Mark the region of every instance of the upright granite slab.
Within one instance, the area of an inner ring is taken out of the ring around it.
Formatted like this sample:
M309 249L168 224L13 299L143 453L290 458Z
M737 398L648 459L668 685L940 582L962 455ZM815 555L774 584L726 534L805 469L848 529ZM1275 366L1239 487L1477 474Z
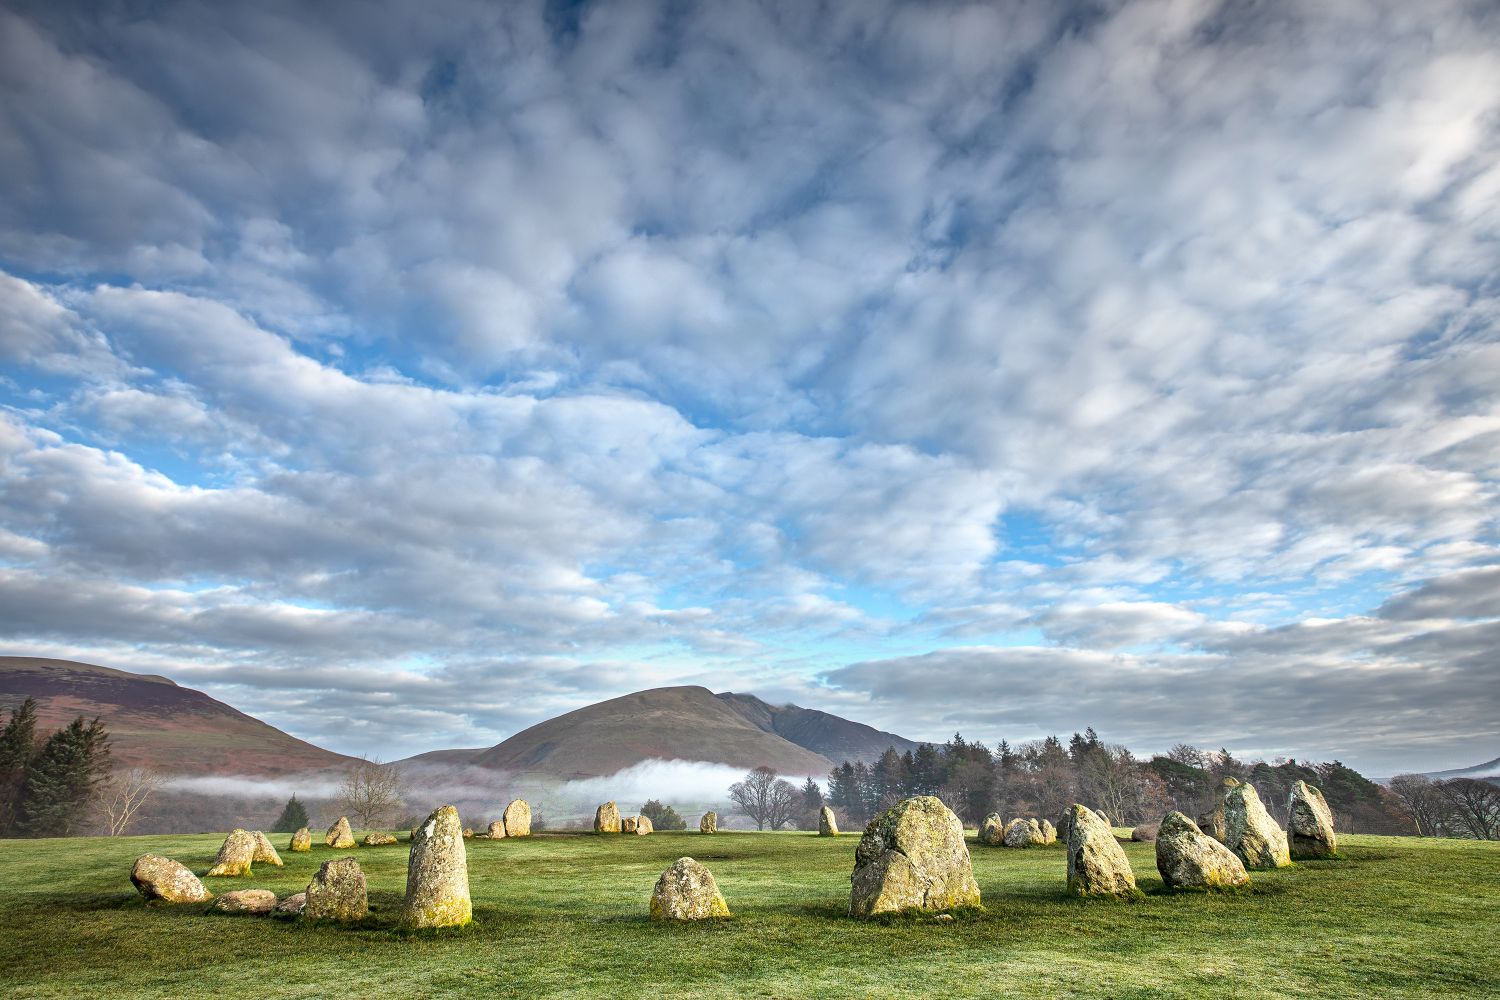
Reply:
M1335 832L1333 814L1320 790L1299 779L1291 790L1288 806L1288 834L1290 857L1294 859L1321 859L1334 857L1337 853L1337 838Z
M713 811L708 811L701 817L699 825L699 832L702 834L713 834L717 832L717 814Z
M831 807L825 805L820 808L819 815L819 836L833 837L840 835L836 817Z
M324 862L306 889L302 915L305 919L349 922L361 920L368 914L368 900L366 879L357 860L352 857L341 857Z
M920 796L906 799L871 821L857 847L849 911L851 916L861 918L913 909L937 912L982 904L960 819L935 796Z
M1225 819L1225 845L1237 854L1247 869L1267 870L1290 865L1290 855L1285 833L1264 808L1253 785L1241 783L1227 790L1224 801Z
M1238 888L1249 884L1249 878L1239 857L1226 846L1203 832L1194 822L1181 812L1174 811L1167 814L1156 829L1155 846L1157 868L1165 885L1171 889L1189 889L1210 890Z
M452 804L436 809L418 829L411 846L406 893L401 912L401 924L411 928L430 928L466 925L472 920L472 913L462 824L457 810Z
M613 834L621 832L621 818L619 810L614 800L600 805L596 810L593 827L595 834Z
M1067 872L1067 891L1073 895L1126 897L1140 894L1128 859L1104 818L1081 804L1074 804L1070 809Z
M235 829L225 839L211 868L206 873L206 877L221 877L248 876L252 874L252 863L258 846L254 833L241 829Z
M1006 830L1006 825L1000 814L992 812L984 817L978 831L978 840L980 844L987 846L1003 846Z
M508 804L502 814L505 836L511 838L531 836L532 809L524 799L515 799Z

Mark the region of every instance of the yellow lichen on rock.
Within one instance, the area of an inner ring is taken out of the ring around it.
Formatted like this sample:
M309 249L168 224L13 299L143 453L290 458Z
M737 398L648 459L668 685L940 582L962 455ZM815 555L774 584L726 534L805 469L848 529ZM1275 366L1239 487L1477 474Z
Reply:
M712 874L706 867L689 857L679 859L660 876L650 899L650 917L656 920L696 920L729 917L730 912Z
M532 811L528 803L522 799L517 799L509 802L502 815L504 836L511 838L520 837L526 837L531 835Z
M918 796L903 801L870 822L857 848L849 909L850 916L866 918L877 914L912 909L936 911L981 905L981 898L959 818L935 796Z
M235 829L225 839L212 866L205 874L209 877L223 877L248 876L252 874L252 864L257 848L256 838L251 832L241 829Z
M309 829L305 826L300 828L293 834L289 844L289 850L294 853L303 853L311 851L311 837Z
M701 834L713 834L717 832L717 814L713 811L708 811L700 818L699 830Z
M191 871L181 864L169 858L147 853L137 858L131 871L131 881L148 902L161 902L174 904L207 902L214 896Z
M621 833L621 818L617 805L613 800L600 805L596 810L593 827L595 833Z
M324 862L307 887L302 915L308 919L346 922L364 919L368 910L368 904L366 880L357 860L352 857L342 857Z
M283 863L274 847L264 832L255 830L253 834L256 844L253 859L253 863L268 863L281 868Z
M819 817L819 836L825 836L834 837L840 835L835 815L831 807L825 805L820 808Z
M464 925L472 920L472 911L462 826L457 809L448 805L435 810L417 830L411 846L406 894L401 912L401 924L411 928L429 928Z
M329 828L325 835L325 845L332 848L341 849L355 848L355 841L347 816L341 816L336 823Z

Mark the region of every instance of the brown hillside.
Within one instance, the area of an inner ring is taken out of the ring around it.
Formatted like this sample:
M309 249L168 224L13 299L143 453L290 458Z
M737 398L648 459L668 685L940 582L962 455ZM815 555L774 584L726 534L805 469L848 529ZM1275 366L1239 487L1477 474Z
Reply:
M138 674L79 662L44 658L0 656L0 709L7 712L29 696L38 701L39 731L52 731L80 715L101 717L112 736L112 757L119 766L151 766L167 773L199 776L217 774L268 777L344 765L352 759L306 743L206 695L158 676Z
M473 764L516 772L564 778L603 777L650 758L703 761L749 768L766 764L784 775L826 774L832 765L829 759L795 744L752 723L746 716L702 686L683 686L646 690L579 709L533 726L473 758Z

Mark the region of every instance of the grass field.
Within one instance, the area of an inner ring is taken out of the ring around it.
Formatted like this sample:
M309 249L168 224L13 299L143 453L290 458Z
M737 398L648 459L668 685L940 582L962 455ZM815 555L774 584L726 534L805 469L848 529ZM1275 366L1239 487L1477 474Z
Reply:
M208 867L221 837L187 836L0 842L0 997L601 997L1168 997L1500 997L1500 844L1349 836L1341 859L1256 875L1253 893L1216 896L1166 894L1155 873L1153 844L1125 846L1147 898L1131 903L1074 900L1063 896L1065 858L1062 849L1010 850L970 846L986 909L949 923L913 916L861 924L844 917L856 835L824 840L807 834L660 834L638 838L556 834L468 845L475 923L458 931L404 934L393 927L404 885L408 845L284 856L286 868L259 867L251 878L208 880L213 891L264 886L283 896L302 889L323 859L353 852L369 877L372 912L365 926L337 927L205 914L203 906L147 907L127 879L136 854L166 853L200 872ZM713 870L735 916L712 924L666 925L647 920L648 897L659 873L683 854L698 858Z

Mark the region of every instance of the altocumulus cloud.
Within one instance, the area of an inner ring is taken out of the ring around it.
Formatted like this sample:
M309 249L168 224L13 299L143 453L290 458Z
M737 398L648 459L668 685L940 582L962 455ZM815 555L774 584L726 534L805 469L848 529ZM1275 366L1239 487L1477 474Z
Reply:
M555 712L650 684L694 682L808 702L910 735L1021 739L1087 725L1145 751L1188 738L1254 753L1337 756L1373 770L1465 764L1498 729L1496 476L1500 471L1500 66L1500 10L1469 2L1251 6L1222 2L993 3L437 3L229 3L9 4L0 33L0 627L10 649L164 672L335 749L384 755L490 742Z

